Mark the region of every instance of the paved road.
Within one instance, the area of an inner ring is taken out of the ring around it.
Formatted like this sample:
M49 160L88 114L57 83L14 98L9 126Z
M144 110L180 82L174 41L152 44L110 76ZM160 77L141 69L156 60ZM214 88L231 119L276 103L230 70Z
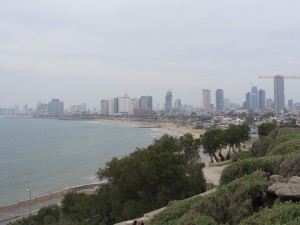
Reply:
M6 211L0 212L0 225L5 225L9 223L10 222L16 221L16 220L29 215L30 210L30 206L28 205L27 207L23 207L10 210ZM61 201L62 201L62 197L58 197L60 198L54 198L50 200L49 200L34 204L32 204L31 208L31 212L34 213L35 213L40 209L45 206L50 206L48 205L56 204L60 205Z

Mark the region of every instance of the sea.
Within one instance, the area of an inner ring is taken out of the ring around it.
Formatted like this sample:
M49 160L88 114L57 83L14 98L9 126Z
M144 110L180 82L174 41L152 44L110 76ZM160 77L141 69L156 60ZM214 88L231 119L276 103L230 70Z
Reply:
M101 182L96 178L96 173L99 168L104 168L106 163L114 157L120 158L131 153L137 148L141 148L146 147L164 134L177 136L181 135L167 130L152 128L142 128L132 125L121 125L104 123L97 121L81 121L48 119L28 118L0 117L0 205L12 203L29 198L27 188L31 189L32 197L38 196L62 190L67 187L71 187L80 185Z

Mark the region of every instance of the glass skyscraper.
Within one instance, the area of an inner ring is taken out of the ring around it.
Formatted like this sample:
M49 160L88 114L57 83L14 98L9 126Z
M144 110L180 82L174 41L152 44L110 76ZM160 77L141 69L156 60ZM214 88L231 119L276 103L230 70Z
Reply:
M284 110L284 100L285 102L284 94L284 77L280 75L276 75L275 77L274 75L274 107L275 113L279 113L282 110Z

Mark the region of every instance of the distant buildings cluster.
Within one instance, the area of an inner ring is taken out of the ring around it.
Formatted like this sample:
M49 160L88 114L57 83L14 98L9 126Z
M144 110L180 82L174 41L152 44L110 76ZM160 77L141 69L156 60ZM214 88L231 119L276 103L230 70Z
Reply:
M33 115L40 116L59 117L65 115L78 116L87 115L114 116L151 117L155 114L159 113L161 115L172 115L195 112L210 113L216 112L218 114L230 110L234 110L238 109L254 111L258 110L263 111L274 111L276 115L283 113L286 108L285 106L284 85L284 76L276 75L274 78L274 100L270 99L266 99L266 92L264 89L260 89L256 86L252 86L250 91L245 94L245 100L242 106L230 102L230 99L225 98L224 89L217 89L215 92L215 100L212 101L211 90L207 89L202 89L202 100L200 108L195 108L190 105L184 104L180 98L176 98L173 102L173 94L171 90L166 91L164 106L163 109L158 109L154 112L153 105L153 100L152 96L142 96L139 98L132 98L126 94L123 96L100 100L100 110L93 109L93 111L90 111L85 103L78 105L71 105L71 108L66 110L64 107L64 102L57 99L53 99L48 103L44 103L38 102L36 109L29 108L26 104L21 108L17 105L10 108L0 108L0 115ZM300 110L300 103L296 103L290 98L287 103L287 109L291 109Z
M129 116L144 117L148 117L152 116L153 112L153 103L152 96L142 96L138 99L139 98L130 98L126 93L124 96L120 97L103 100L101 100L100 114L103 116Z

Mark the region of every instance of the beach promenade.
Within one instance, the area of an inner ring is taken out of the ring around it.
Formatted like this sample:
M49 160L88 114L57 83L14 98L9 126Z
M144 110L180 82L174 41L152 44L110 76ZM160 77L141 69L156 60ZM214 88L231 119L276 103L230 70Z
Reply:
M82 185L74 187L68 187L61 191L47 194L42 196L38 196L31 199L24 200L22 201L7 205L0 206L0 225L5 225L9 223L30 215L30 214L35 214L42 208L51 205L55 204L60 206L62 201L65 194L75 192L83 192L89 194L94 193L101 185L101 183L90 184Z
M22 207L15 208L3 211L0 212L0 225L5 225L9 223L9 222L13 222L19 219L24 217L29 216L30 212L30 204L26 205L25 205ZM60 197L54 198L37 203L35 203L31 204L31 213L34 214L38 212L40 208L54 204L60 205L62 200L62 196Z

